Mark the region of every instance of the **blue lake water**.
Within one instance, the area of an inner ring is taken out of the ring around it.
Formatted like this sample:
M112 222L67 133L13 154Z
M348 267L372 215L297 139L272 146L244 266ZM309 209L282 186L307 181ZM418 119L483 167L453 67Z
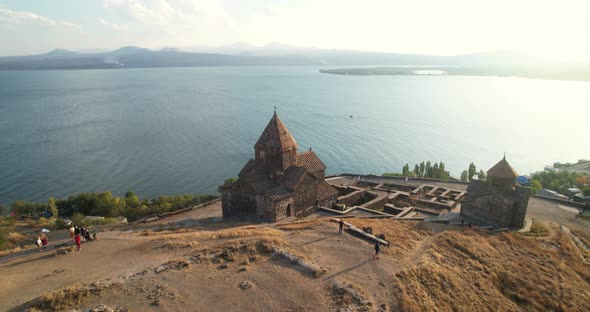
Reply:
M253 153L253 146L272 114L275 104L280 116L297 141L301 151L312 147L328 167L328 173L348 172L381 174L386 171L399 171L406 162L413 164L423 160L444 161L451 174L458 176L472 161L485 171L506 153L509 161L520 174L539 170L555 161L567 162L590 157L588 134L590 110L590 83L494 77L426 76L344 76L320 74L315 67L217 67L213 68L186 68L64 71L0 71L0 203L8 204L17 199L44 201L50 196L63 197L80 192L109 191L119 195L130 189L147 198L163 194L212 193L225 178L235 176Z

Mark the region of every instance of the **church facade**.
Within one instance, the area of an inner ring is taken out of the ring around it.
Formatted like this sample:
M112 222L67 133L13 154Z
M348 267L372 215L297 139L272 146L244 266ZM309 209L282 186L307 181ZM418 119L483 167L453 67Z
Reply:
M325 171L326 167L316 154L311 150L301 153L297 152L297 143L275 112L254 146L255 154L254 158L248 161L238 175L238 180L230 185L222 188L222 210L224 218L247 215L255 215L269 220L276 221L289 217L304 217L316 211L320 205L331 207L339 192L325 181Z
M529 187L520 186L515 182L518 175L504 157L504 158L490 169L487 173L487 181L472 180L467 189L467 195L461 206L461 215L468 221L483 225L489 225L501 228L521 228L524 226L528 203L530 197L531 191Z

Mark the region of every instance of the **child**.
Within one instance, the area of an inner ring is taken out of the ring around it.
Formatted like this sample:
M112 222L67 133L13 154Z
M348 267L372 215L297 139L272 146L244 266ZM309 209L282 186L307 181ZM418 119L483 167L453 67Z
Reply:
M81 249L81 238L80 234L76 234L75 239L76 244L77 246L77 250L80 251Z
M36 241L36 245L37 245L39 251L41 251L42 241L41 242L41 238L42 237L38 236Z

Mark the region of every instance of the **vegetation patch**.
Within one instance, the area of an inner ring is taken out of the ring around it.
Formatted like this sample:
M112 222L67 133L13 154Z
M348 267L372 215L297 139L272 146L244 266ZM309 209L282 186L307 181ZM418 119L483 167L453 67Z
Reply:
M35 311L39 310L44 311L61 311L79 306L84 299L90 296L95 296L112 289L122 288L120 283L107 283L95 282L90 284L73 286L48 294L42 296L26 303L22 306L23 310L31 311Z
M539 237L546 236L550 233L549 232L547 228L542 222L537 220L533 220L530 230L530 231L522 233L521 234L526 236Z
M581 263L569 238L559 230L550 243L560 248L551 248L536 239L513 233L503 233L499 235L486 234L474 231L448 231L436 235L426 251L422 261L395 274L394 282L397 296L400 302L400 310L408 311L441 310L467 311L476 310L484 306L491 306L498 310L566 310L585 311L590 308L590 290L589 286L590 268Z

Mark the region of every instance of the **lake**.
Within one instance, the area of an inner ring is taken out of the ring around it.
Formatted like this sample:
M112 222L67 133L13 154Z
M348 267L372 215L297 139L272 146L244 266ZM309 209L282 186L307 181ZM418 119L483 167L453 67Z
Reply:
M556 81L500 77L425 76L348 76L320 74L317 67L215 67L147 69L56 71L0 71L0 203L6 205L17 199L44 201L51 196L62 197L81 192L111 191L118 196L131 189L144 198L185 193L213 193L224 179L235 176L253 154L253 146L272 115L274 106L303 151L312 147L327 166L327 173L374 173L399 171L406 162L411 166L423 160L443 161L451 174L458 177L472 161L485 171L502 158L504 151L508 160L520 174L528 174L556 161L574 162L581 158L590 158L588 131L590 111L590 82Z

